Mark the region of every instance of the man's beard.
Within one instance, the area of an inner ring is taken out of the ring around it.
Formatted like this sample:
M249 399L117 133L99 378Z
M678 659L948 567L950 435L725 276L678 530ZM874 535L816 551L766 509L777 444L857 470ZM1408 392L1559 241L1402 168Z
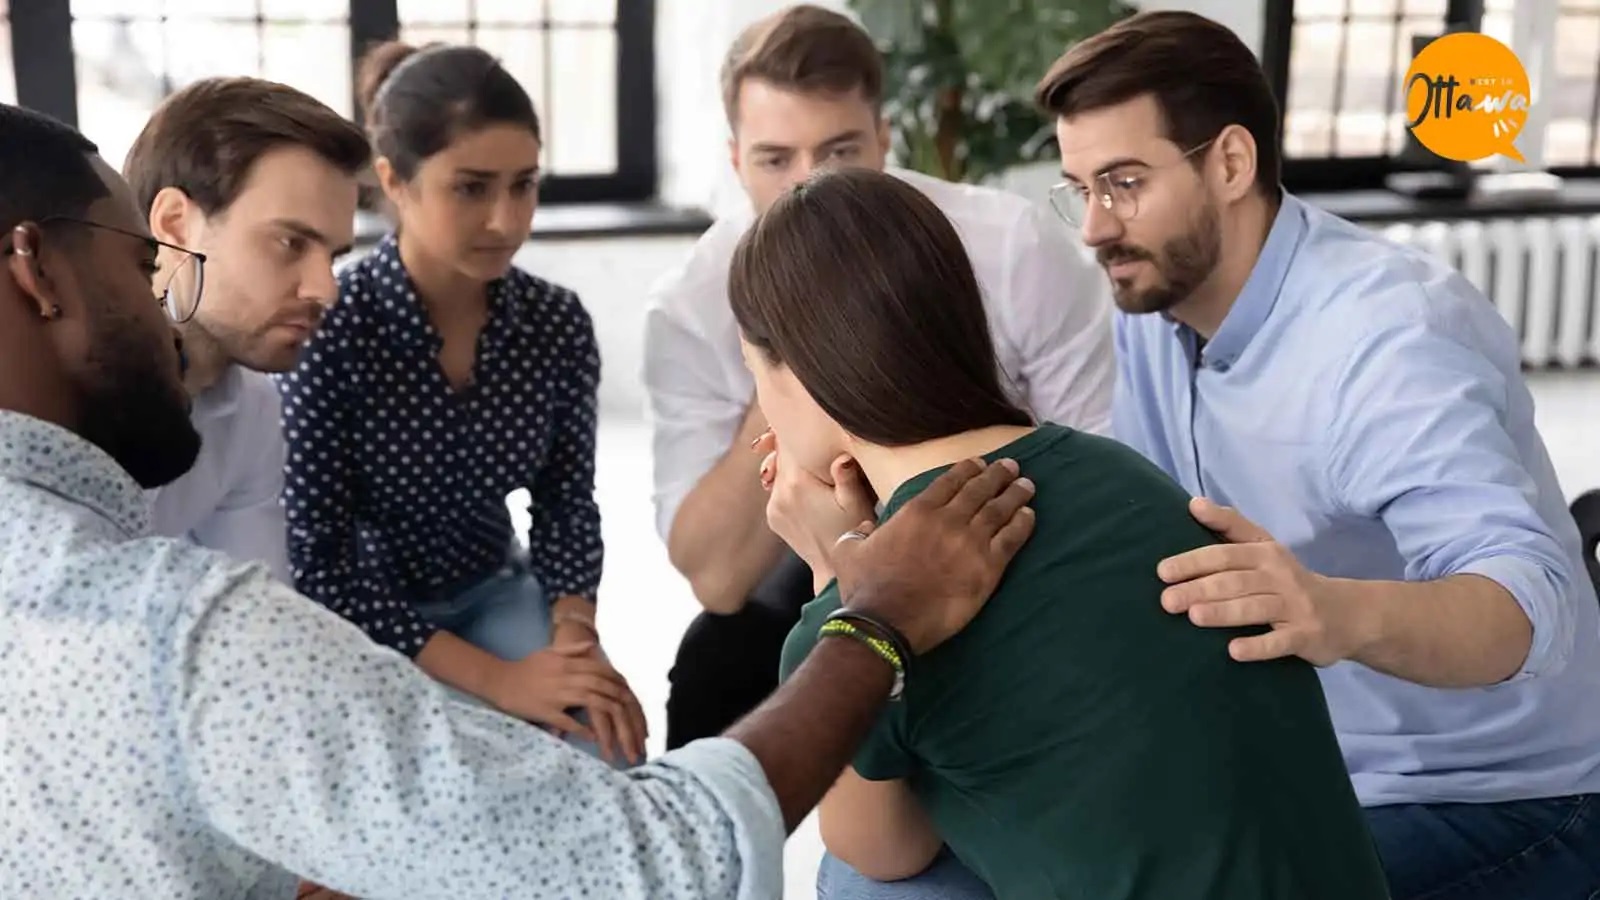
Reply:
M87 383L83 386L84 416L81 434L109 454L144 489L165 486L189 471L198 456L202 439L189 419L188 400L177 377L160 372L167 358L140 337L148 331L127 317L102 313L94 332L87 367Z
M1187 299L1210 275L1217 265L1221 250L1220 220L1216 208L1208 203L1202 207L1186 232L1166 242L1158 255L1134 245L1116 244L1100 247L1095 256L1103 267L1126 261L1145 260L1151 263L1157 276L1155 285L1139 289L1130 281L1112 280L1115 303L1123 311L1132 314L1164 312Z

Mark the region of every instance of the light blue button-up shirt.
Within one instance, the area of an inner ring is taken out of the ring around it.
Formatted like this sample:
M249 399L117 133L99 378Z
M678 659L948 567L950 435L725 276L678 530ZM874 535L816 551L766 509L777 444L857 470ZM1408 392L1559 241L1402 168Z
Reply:
M0 895L10 897L292 898L298 874L357 896L376 898L772 898L780 895L784 830L776 800L757 762L741 744L725 739L698 742L624 774L535 728L450 697L407 658L370 642L355 626L271 579L263 565L239 563L185 541L147 536L148 503L133 481L103 451L65 430L22 415L0 411L0 789Z
M1522 378L1515 335L1484 296L1449 266L1286 195L1253 273L1210 342L1165 316L1116 314L1117 383L1113 431L1193 492L1232 506L1273 534L1310 569L1334 577L1417 581L1471 572L1492 579L1511 592L1533 623L1533 644L1522 673L1504 683L1480 689L1440 690L1405 682L1348 661L1320 671L1347 765L1364 806L1409 802L1483 802L1600 791L1600 609L1582 563L1579 537L1535 424L1532 398Z

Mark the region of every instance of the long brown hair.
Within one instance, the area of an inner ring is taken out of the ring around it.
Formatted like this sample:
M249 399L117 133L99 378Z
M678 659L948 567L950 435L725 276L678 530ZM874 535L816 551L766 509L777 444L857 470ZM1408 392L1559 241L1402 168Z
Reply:
M786 194L752 225L739 244L731 266L729 288L733 311L746 340L774 362L787 365L825 412L852 436L883 446L902 446L991 426L1032 424L1032 417L1009 399L1003 387L979 287L963 244L951 223L923 193L891 175L864 169L819 172Z

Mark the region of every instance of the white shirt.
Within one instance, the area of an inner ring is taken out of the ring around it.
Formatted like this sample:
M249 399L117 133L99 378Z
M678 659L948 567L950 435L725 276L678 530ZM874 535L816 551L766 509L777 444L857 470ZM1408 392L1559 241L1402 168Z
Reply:
M268 576L265 570L184 541L148 535L148 503L130 477L104 451L64 429L14 412L0 413L0 706L0 897L283 900L294 896L297 875L358 897L670 900L768 900L781 894L784 829L779 807L759 763L741 743L722 738L700 741L628 771L618 771L531 725L455 699L405 656L373 643L354 625Z
M964 242L981 287L1000 366L1016 390L1015 400L1027 406L1037 418L1100 434L1108 433L1115 372L1112 346L1110 284L1081 243L1073 239L1060 219L1018 194L948 181L892 168L889 172L921 190L949 217ZM687 261L655 284L646 314L643 373L653 427L654 495L658 533L665 539L682 500L727 451L753 399L754 383L741 358L738 329L726 290L733 251L755 215L748 211L718 220L699 240Z
M285 517L281 502L284 480L285 447L277 388L266 375L231 364L217 382L194 399L190 418L202 438L202 448L193 468L172 484L149 492L153 530L155 534L186 539L240 560L265 562L276 577L290 584Z

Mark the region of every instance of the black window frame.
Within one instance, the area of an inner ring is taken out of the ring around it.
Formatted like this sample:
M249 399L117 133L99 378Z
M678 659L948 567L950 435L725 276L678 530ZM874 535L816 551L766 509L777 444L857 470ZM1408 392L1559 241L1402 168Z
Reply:
M540 199L545 204L630 203L653 201L658 191L657 118L655 83L655 0L616 0L616 171L606 174L566 175L551 173L541 180ZM77 122L77 93L70 0L12 0L9 12L17 104L41 111L75 126ZM398 35L400 25L397 0L348 0L352 86L356 62L367 47Z
M1397 150L1383 156L1285 158L1283 162L1283 182L1289 190L1299 193L1330 193L1382 189L1391 175L1403 173L1447 170L1457 164L1432 156L1425 150L1414 148L1404 153ZM1292 99L1289 95L1292 43L1295 21L1295 0L1268 0L1264 4L1264 23L1261 59L1270 84L1284 114L1280 118L1278 141L1282 144L1284 123ZM1485 5L1484 0L1449 0L1441 29L1481 31ZM1560 176L1587 178L1600 177L1600 158L1593 165L1552 167L1549 171ZM1600 72L1596 72L1596 108L1591 119L1591 129L1600 127ZM1397 85L1404 73L1398 71L1393 78Z

